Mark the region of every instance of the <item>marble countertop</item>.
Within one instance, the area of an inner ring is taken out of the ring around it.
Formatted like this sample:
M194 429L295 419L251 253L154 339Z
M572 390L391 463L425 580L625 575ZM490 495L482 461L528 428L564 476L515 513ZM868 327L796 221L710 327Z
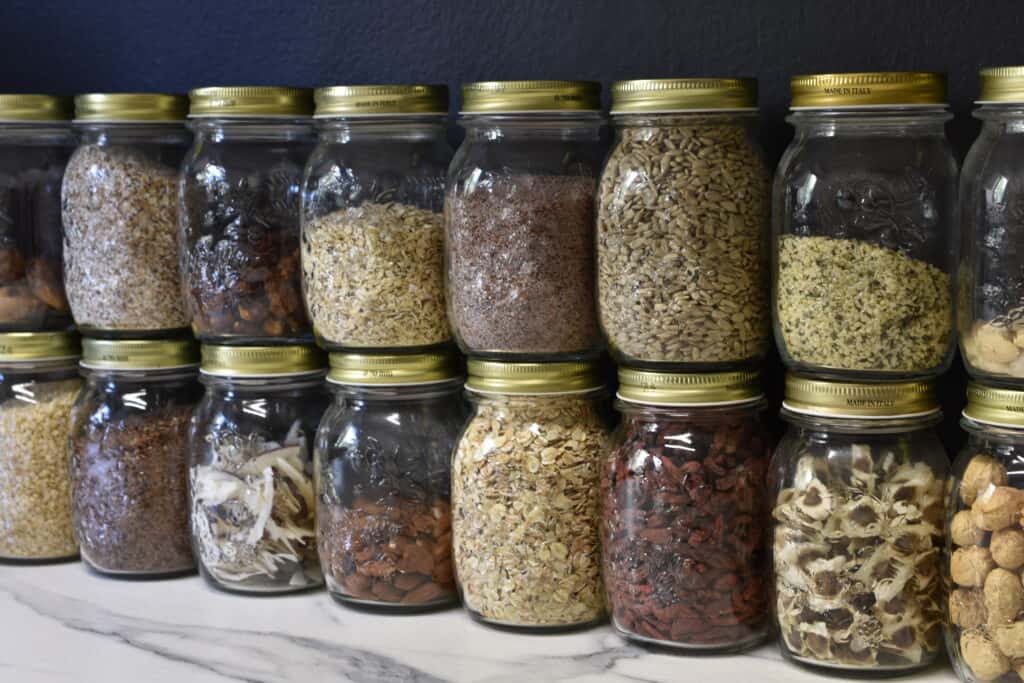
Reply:
M0 683L182 683L364 681L467 681L497 683L555 681L596 682L696 681L704 683L756 680L760 683L803 683L830 679L782 661L774 643L742 655L685 657L644 649L626 643L606 626L565 635L524 635L492 629L474 622L458 609L416 616L382 616L346 609L321 592L282 597L238 597L208 589L197 576L161 581L129 581L105 579L89 573L78 563L44 566L0 566ZM900 679L932 683L952 683L957 679L944 661L927 672Z

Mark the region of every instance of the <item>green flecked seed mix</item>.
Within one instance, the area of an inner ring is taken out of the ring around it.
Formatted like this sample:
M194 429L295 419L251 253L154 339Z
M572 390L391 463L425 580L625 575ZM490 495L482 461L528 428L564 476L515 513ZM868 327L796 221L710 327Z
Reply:
M776 317L785 352L798 363L835 369L894 372L923 372L942 366L947 353L952 327L951 277L936 266L861 240L786 235L780 238L777 283Z

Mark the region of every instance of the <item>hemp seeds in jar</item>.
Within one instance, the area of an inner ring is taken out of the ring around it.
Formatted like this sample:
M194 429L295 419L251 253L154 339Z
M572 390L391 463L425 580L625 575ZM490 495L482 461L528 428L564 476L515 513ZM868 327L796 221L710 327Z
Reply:
M187 99L177 95L141 93L92 94L76 96L75 129L81 142L70 159L63 181L62 206L64 229L64 277L72 312L78 328L92 336L132 338L158 336L187 329L189 323L182 296L177 243L178 221L178 171L190 137L184 127Z
M71 483L68 467L69 417L81 385L78 375L78 338L70 333L0 333L0 561L53 561L73 558L79 553L72 524Z
M945 102L945 77L932 73L867 73L802 76L792 78L793 103L789 120L796 128L795 138L783 156L775 177L773 286L776 341L784 362L793 371L841 380L886 381L935 378L948 368L953 352L953 274L957 253L957 164L944 133L944 124L952 117Z
M476 407L455 448L452 470L453 555L460 594L470 615L484 623L528 629L552 629L590 625L604 619L605 601L601 581L599 524L601 463L607 452L607 430L600 406L605 394L596 367L588 363L504 363L470 359L467 391Z
M460 123L467 133L450 166L445 204L447 306L455 338L466 355L496 360L527 361L579 359L596 356L603 346L596 313L594 231L596 182L604 152L598 83L569 81L507 81L464 84Z
M108 340L84 339L82 366L86 381L71 413L70 460L74 522L82 560L94 570L112 576L159 576L193 571L195 566L190 537L188 493L189 444L188 435L192 415L203 391L198 379L198 349L192 340Z
M661 79L617 82L612 89L612 114L617 139L604 166L599 187L597 226L597 278L600 321L612 351L620 362L633 366L654 365L704 370L757 363L767 351L769 330L767 237L770 219L770 177L753 129L756 122L756 82L752 79Z
M274 346L252 347L202 345L201 380L207 389L195 412L189 435L190 453L189 494L193 546L201 575L214 587L241 593L277 594L301 591L324 584L316 550L314 474L312 449L317 427L330 400L324 387L325 360L321 352L313 346Z
M370 85L321 88L315 92L319 140L306 167L302 227L303 294L318 342L330 350L413 350L450 342L451 333L445 308L443 207L445 176L453 152L446 141L447 87L421 85Z

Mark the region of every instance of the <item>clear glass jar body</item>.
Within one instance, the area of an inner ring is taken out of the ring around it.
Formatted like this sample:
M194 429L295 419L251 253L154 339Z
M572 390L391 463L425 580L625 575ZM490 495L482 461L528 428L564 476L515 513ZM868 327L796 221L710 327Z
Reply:
M298 375L244 379L201 375L206 391L195 412L189 435L191 457L189 487L193 549L202 575L215 587L242 593L287 593L322 585L323 581L316 552L315 507L312 450L317 427L330 398L323 386L323 372Z
M960 184L960 197L963 227L958 306L960 345L968 372L975 378L988 384L1020 387L1024 381L1024 207L1024 169L1019 162L1024 148L1024 106L988 104L978 109L974 115L983 121L981 132L965 158Z
M957 257L957 166L942 127L951 116L941 107L798 111L789 117L797 134L782 158L775 177L773 211L773 289L775 336L782 359L791 370L828 378L871 381L937 377L948 368L953 353L953 274Z
M61 182L74 143L69 124L61 122L6 123L0 123L0 332L62 331L73 326L62 275Z
M451 553L451 455L468 412L461 390L461 379L422 385L377 387L331 384L335 399L326 412L318 430L315 453L317 480L317 536L321 561L330 595L344 602L400 610L423 609L451 604L457 601Z
M694 650L740 650L764 640L770 629L765 475L771 455L768 430L762 419L764 400L717 407L655 406L619 400L617 406L622 414L602 476L603 519L602 524L603 578L614 627L629 639Z
M105 574L132 576L175 574L195 569L190 536L188 494L189 445L188 432L193 412L202 394L197 366L160 370L84 370L86 381L72 411L69 442L74 526L82 560L92 568Z
M717 113L615 115L616 141L605 163L599 189L597 227L597 284L601 326L617 361L635 367L672 365L682 370L714 371L755 364L767 353L770 331L768 244L771 182L761 148L755 137L756 113L732 111Z
M290 344L310 342L312 335L302 300L300 256L300 208L303 168L313 146L312 126L308 119L206 118L193 120L190 125L196 137L183 163L180 183L180 258L186 305L194 332L201 342L229 344Z
M605 147L601 138L602 119L595 113L472 115L461 119L466 135L450 166L445 204L445 252L448 313L455 337L465 354L498 360L525 360L594 357L603 347L596 311L594 221L597 181Z
M486 395L468 392L476 407L458 441L452 467L453 554L457 581L463 603L472 616L484 622L503 626L544 629L584 626L603 620L605 609L600 570L600 495L601 463L607 452L606 425L598 408L605 395L601 390L589 393L542 395Z
M326 120L319 122L319 141L306 167L302 221L303 294L318 343L331 350L408 350L442 344L452 339L445 308L443 252L444 239L443 214L445 175L453 153L446 140L446 117L435 115L400 115Z
M52 561L74 558L78 553L72 524L71 487L67 456L70 412L81 387L76 358L0 364L0 561Z
M1018 682L1024 620L1020 615L1024 602L1021 572L1024 567L1024 536L1018 515L1024 495L1024 476L1019 465L1024 452L1024 430L984 424L965 417L961 422L968 435L967 443L954 462L948 491L944 569L949 593L948 619L946 623L946 645L954 668L962 681L973 683L983 681Z
M103 337L145 338L188 329L189 322L182 299L177 240L178 226L178 171L190 137L181 122L102 123L87 122L76 124L80 144L71 157L63 180L62 209L64 228L64 278L72 313L79 329L91 335Z
M939 571L948 460L932 426L942 418L937 411L926 416L886 419L823 418L782 411L790 426L775 452L769 471L769 485L773 499L771 538L773 545L774 618L780 632L780 647L785 658L817 667L869 672L896 672L925 668L940 652L943 588Z

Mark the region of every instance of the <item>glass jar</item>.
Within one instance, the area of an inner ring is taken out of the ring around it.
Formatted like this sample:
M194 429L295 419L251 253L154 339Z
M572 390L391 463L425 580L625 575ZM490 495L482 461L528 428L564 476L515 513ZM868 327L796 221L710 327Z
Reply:
M307 164L303 197L302 254L304 297L318 343L331 350L407 351L446 343L452 338L445 308L443 252L444 235L442 211L444 200L445 175L453 152L446 140L447 87L409 84L323 87L316 91L319 142Z
M341 602L404 611L444 606L457 601L451 553L451 455L468 413L462 394L462 380L453 357L443 354L381 355L332 354L328 380L335 398L321 422L316 441L317 534L320 558L330 594Z
M566 81L475 82L463 86L463 110L460 119L466 135L450 166L445 204L447 306L453 330L461 349L469 355L499 360L562 360L596 355L603 348L595 305L594 233L596 181L604 153L598 83Z
M78 375L78 341L75 335L60 332L0 333L0 561L52 561L74 558L78 553L72 525L71 488L67 456L69 415L81 385Z
M707 371L756 364L767 352L769 329L767 229L770 221L770 178L756 134L756 79L664 79L617 82L613 87L612 115L616 128L615 143L605 163L599 187L597 226L597 286L601 326L617 360L632 367L654 366Z
M959 302L958 307L960 344L967 370L975 379L991 384L1012 387L1024 386L1024 223L1024 171L1018 162L1024 149L1024 67L1000 67L981 70L981 92L975 117L982 121L981 132L965 159L960 188L963 227Z
M325 360L314 346L237 347L203 345L201 379L207 391L196 409L188 439L191 453L189 486L193 547L202 576L215 587L241 593L287 593L320 586L323 582L316 551L315 526L315 503L312 450L317 427L329 400L323 381Z
M2 94L0 98L0 332L60 331L71 329L72 322L62 277L62 232L60 206L61 182L74 141L70 131L71 103L69 99L45 95Z
M770 437L763 419L765 404L755 372L704 374L674 374L619 368L619 410L622 415L602 477L603 520L602 525L603 578L614 627L628 639L694 650L740 650L761 642L769 633L766 475L770 456Z
M929 73L871 73L806 76L792 78L793 112L787 120L796 127L796 135L779 164L774 187L774 250L773 283L776 342L789 370L840 380L889 381L935 378L949 367L953 350L952 277L957 259L956 162L943 128L951 116L945 103L945 77Z
M800 378L788 376L782 416L791 425L777 448L769 469L769 487L774 501L772 513L774 612L784 658L821 668L868 672L904 672L927 667L938 656L943 615L943 587L939 567L948 461L934 427L942 419L931 383L854 384Z
M189 328L182 297L177 244L178 218L178 172L189 138L183 124L188 102L183 96L160 94L89 94L77 96L75 126L80 144L71 157L63 180L62 205L64 232L64 277L73 316L80 330L92 336L132 338L157 336Z
M1019 514L1024 497L1024 473L1020 466L1024 452L1024 392L972 384L968 388L968 401L961 423L967 433L967 443L953 464L947 502L945 576L949 590L948 620L946 624L946 645L956 672L965 683L1018 681L1024 649L1024 593L1021 576L1024 568L1024 535Z
M203 390L198 380L198 351L192 340L102 340L85 338L81 366L86 382L72 410L69 447L73 520L82 559L89 567L104 574L126 576L168 575L192 571L196 567L191 547L188 507L189 424Z
M604 619L605 606L600 569L600 497L601 462L607 452L606 422L600 406L606 396L596 367L589 363L503 363L470 359L467 389L475 408L457 443L452 468L453 553L458 586L464 604L472 617L489 624L532 629L553 629L588 626Z
M182 165L180 195L180 255L186 305L194 332L203 343L231 344L294 344L313 340L302 300L300 257L300 206L303 168L313 144L311 91L271 87L245 87L237 88L203 88L191 91L190 126L196 137Z

